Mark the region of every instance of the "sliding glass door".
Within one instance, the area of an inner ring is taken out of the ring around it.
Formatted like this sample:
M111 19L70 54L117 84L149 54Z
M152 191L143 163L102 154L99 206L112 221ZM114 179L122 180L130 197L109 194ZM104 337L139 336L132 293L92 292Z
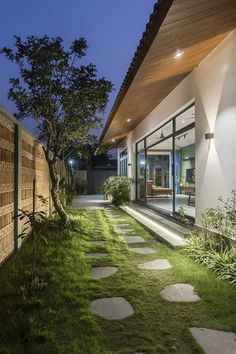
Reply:
M145 202L153 208L156 208L171 215L179 212L181 208L187 216L195 218L195 111L193 105L180 114L170 120L140 142L136 146L136 179L137 183L136 196L137 200Z
M146 161L145 142L143 141L138 144L137 145L137 150L136 154L137 158L136 162L137 172L137 185L136 196L138 200L142 201L146 201Z

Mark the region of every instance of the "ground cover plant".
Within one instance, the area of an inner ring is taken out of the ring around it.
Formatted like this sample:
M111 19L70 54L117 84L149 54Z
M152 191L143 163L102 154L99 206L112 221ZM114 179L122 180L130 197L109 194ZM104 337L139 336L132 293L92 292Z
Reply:
M173 250L156 240L150 232L125 213L117 209L117 213L135 230L134 234L142 236L146 241L145 246L156 248L157 254L141 255L130 252L121 235L116 233L113 224L108 217L109 212L101 210L94 211L74 210L70 209L69 212L74 222L74 229L49 228L47 222L40 230L47 238L47 247L40 245L39 271L47 281L47 286L39 290L36 297L23 298L19 290L25 279L25 272L31 261L32 240L24 244L22 249L0 268L0 354L47 353L54 354L131 354L135 352L157 353L198 354L202 353L187 328L194 326L229 331L236 331L236 318L235 309L236 287L223 280L218 279L214 273L177 250ZM90 310L90 302L99 297L124 296L133 306L135 314L122 321L109 321L92 314ZM167 302L160 297L160 291L166 286L175 283L191 283L202 300L196 303L179 303ZM173 267L164 271L145 271L137 268L137 264L158 258L167 258ZM109 278L99 280L91 277L91 266L111 265L118 267L118 272ZM105 251L110 255L102 259L86 257L86 253L94 249ZM96 239L105 240L105 244L93 246L90 241Z
M202 214L201 219L202 229L191 226L187 218L185 217L183 209L179 210L183 221L192 229L190 238L184 252L193 258L197 263L201 263L218 274L220 278L225 279L232 283L236 283L236 250L235 246L236 242L236 191L232 190L230 198L225 200L221 197L219 200L221 204L214 208L209 208Z

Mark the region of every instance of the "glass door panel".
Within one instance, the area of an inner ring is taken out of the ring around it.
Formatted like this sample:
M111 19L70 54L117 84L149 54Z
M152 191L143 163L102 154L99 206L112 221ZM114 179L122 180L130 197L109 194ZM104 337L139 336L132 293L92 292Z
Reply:
M195 128L194 128L180 134L175 137L175 200L174 211L179 212L180 208L183 209L184 213L188 216L195 218Z
M146 180L145 176L146 170L145 151L139 151L137 154L137 199L140 200L145 201L146 199L146 189L145 180Z
M169 213L172 213L173 209L173 194L172 171L172 137L153 146L147 150L146 163L146 168L147 178L146 182L147 196L147 202L150 206L160 208Z

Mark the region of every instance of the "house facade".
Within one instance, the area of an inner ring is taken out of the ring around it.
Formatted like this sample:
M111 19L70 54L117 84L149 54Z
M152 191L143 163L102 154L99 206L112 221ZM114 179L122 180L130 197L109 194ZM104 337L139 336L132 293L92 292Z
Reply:
M227 198L236 187L236 9L235 1L223 1L210 0L206 1L192 0L188 1L180 0L168 1L160 0L156 6L124 81L101 137L102 143L117 142L118 154L118 173L132 178L132 199L171 217L178 217L181 210L198 224L202 211L219 204L218 200L220 196Z

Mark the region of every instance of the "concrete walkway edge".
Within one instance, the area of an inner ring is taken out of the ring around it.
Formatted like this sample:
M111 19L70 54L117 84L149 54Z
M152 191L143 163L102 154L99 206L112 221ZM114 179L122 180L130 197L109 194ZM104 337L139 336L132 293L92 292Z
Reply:
M162 241L174 248L179 247L183 247L186 245L187 241L185 238L180 236L174 229L170 230L170 228L164 227L163 224L157 223L159 222L153 220L147 216L145 216L141 213L133 208L129 206L120 206L120 208L134 218L140 223L143 225L153 233Z

